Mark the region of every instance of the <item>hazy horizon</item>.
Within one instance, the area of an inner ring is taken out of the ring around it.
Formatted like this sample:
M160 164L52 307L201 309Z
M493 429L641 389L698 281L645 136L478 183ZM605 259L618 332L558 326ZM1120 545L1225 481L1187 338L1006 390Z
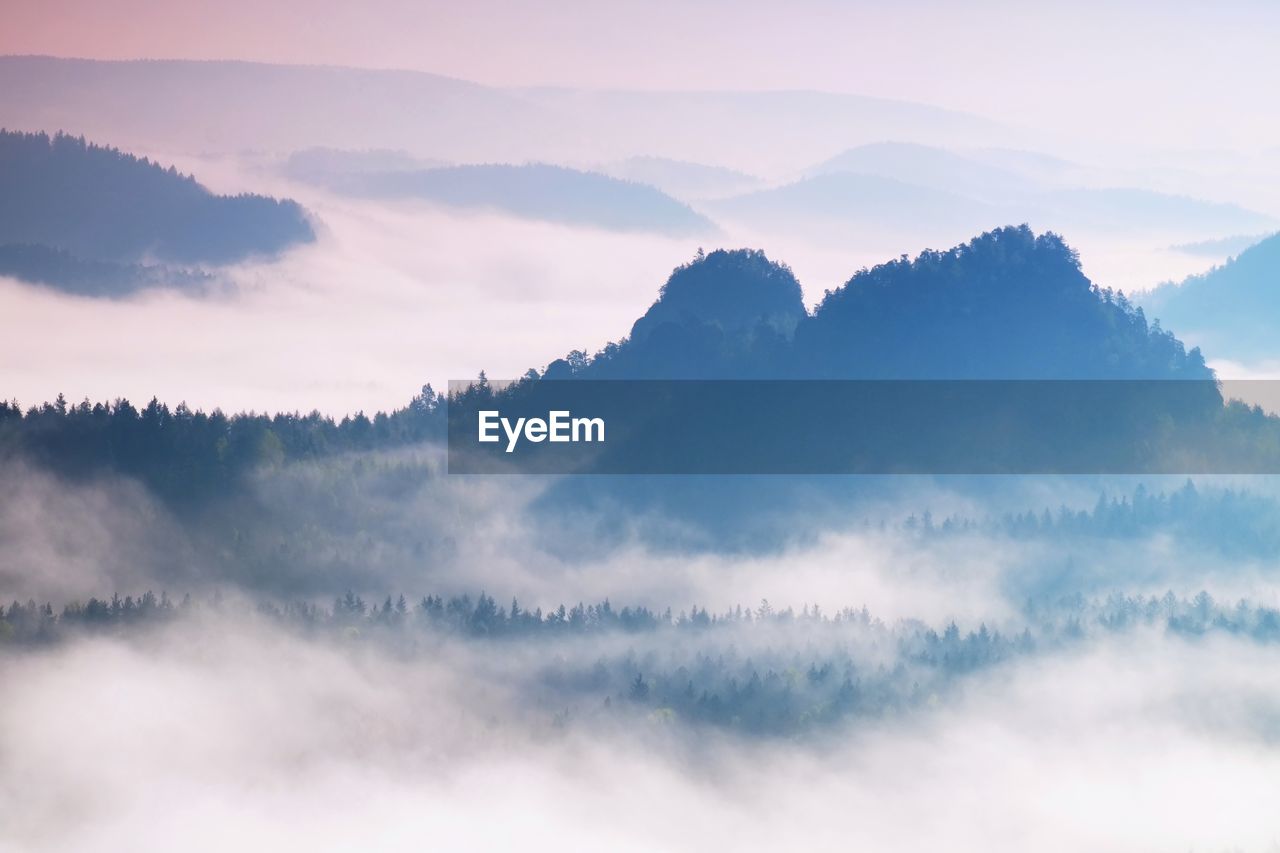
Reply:
M927 0L894 6L809 0L781 16L767 3L652 4L631 2L602 5L577 0L535 10L508 0L489 0L460 9L451 4L384 1L356 10L287 2L266 6L244 2L173 5L142 0L107 7L79 0L45 4L24 0L10 5L10 25L0 37L0 53L49 53L118 60L147 57L248 60L426 71L491 85L700 90L818 89L911 100L976 113L1048 133L1089 120L1094 137L1114 143L1118 121L1150 142L1172 136L1183 149L1213 145L1251 149L1276 136L1277 122L1257 109L1276 81L1277 63L1267 29L1280 21L1280 9L1260 0L1237 0L1208 9L1186 2L1172 15L1169 4L1140 1L1025 7L1002 0L958 5ZM197 32L185 24L195 14L202 22Z

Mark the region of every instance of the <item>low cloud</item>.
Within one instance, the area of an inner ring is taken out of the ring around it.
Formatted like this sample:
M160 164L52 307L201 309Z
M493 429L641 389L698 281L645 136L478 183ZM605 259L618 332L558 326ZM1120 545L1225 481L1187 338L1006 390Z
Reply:
M117 850L123 833L135 850L257 848L410 850L430 846L475 849L704 849L711 844L762 850L803 844L817 849L950 850L1269 850L1276 839L1271 793L1280 762L1276 723L1280 693L1255 677L1280 663L1277 648L1234 637L1188 640L1144 629L1092 641L1070 652L1041 654L977 675L941 704L876 719L857 719L815 739L768 741L637 720L619 727L551 724L546 713L521 698L529 658L599 655L594 639L540 650L536 643L505 663L499 647L439 646L411 655L294 636L256 620L204 614L137 637L82 639L58 648L0 657L9 699L0 707L0 827L7 850Z

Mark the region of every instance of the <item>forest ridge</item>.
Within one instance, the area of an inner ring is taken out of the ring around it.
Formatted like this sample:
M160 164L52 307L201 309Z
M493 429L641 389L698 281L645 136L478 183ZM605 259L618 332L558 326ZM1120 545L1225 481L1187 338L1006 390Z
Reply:
M305 211L295 202L246 193L232 196L214 194L190 176L143 158L65 134L27 133L0 130L0 273L88 295L110 295L164 282L181 285L192 281L187 267L226 264L259 255L272 255L292 245L314 241L315 235ZM175 271L158 265L178 265Z

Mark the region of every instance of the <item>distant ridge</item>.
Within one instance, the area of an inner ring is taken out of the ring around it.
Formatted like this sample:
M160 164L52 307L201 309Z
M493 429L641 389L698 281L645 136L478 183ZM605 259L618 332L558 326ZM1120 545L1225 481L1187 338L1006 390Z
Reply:
M648 184L683 200L710 198L728 195L757 187L763 182L759 177L723 167L650 156L636 156L599 166L599 171L613 177Z
M761 151L782 148L801 162L826 156L835 146L892 138L924 141L940 134L970 144L995 144L1003 134L993 121L936 107L862 96L811 92L640 92L545 88L495 88L426 72L183 60L112 61L0 56L0 125L32 130L56 127L129 146L146 145L188 152L231 152L247 149L287 152L309 147L402 149L415 156L457 162L599 162L643 154L750 169Z
M222 196L213 194L191 177L134 155L64 134L0 132L0 246L6 247L0 258L4 272L81 293L91 292L94 277L101 279L103 294L113 294L166 281L162 267L139 264L218 265L276 253L292 245L315 239L308 217L296 202L253 195ZM173 281L190 282L190 276L175 276Z
M353 196L384 199L418 199L454 208L500 211L523 218L624 231L642 231L678 235L710 235L716 230L712 222L685 204L650 186L585 171L544 164L482 164L420 169L388 169L332 173L322 181L331 190Z
M895 141L878 141L847 148L806 167L790 182L718 197L705 207L724 222L793 233L839 245L846 240L848 225L928 244L946 244L1000 222L1029 222L1048 230L1083 235L1128 234L1170 242L1274 228L1277 223L1272 216L1229 203L1214 202L1181 194L1110 183L1116 175L1032 151Z

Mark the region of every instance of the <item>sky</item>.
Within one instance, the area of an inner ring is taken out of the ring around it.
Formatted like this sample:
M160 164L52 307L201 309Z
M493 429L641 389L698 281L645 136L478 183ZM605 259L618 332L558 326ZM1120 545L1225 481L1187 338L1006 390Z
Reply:
M1088 123L1099 137L1115 136L1118 127L1177 146L1255 150L1280 144L1280 119L1265 108L1280 78L1280 54L1273 49L1280 26L1280 5L1264 0L1227 0L1217 3L1081 0L1072 3L950 2L927 0L881 3L804 0L783 5L762 0L645 0L534 2L523 0L477 0L465 4L430 0L372 0L362 5L311 0L115 0L6 0L0 52L120 59L139 58L239 59L282 63L331 64L430 71L495 85L557 85L643 89L818 89L906 99L962 109L1051 132Z

